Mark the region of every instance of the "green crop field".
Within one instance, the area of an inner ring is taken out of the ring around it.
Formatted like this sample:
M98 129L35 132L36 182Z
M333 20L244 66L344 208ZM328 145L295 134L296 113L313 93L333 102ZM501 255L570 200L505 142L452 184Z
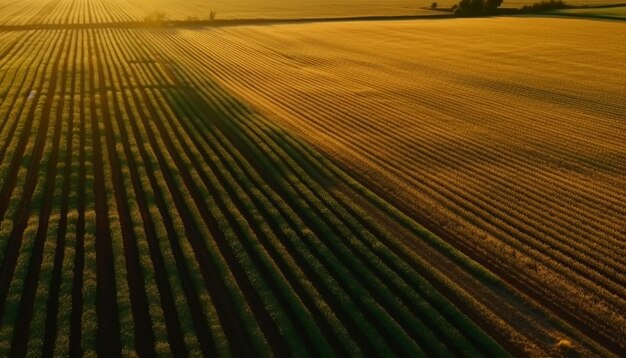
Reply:
M336 357L559 356L621 356L626 352L624 268L624 150L625 128L623 23L543 18L459 19L328 23L222 27L182 24L155 26L142 19L157 10L174 19L206 18L212 9L225 18L306 17L416 14L426 5L396 1L355 4L356 0L308 3L240 1L236 2L83 0L0 0L0 357L104 356ZM600 59L587 63L593 43ZM495 92L502 106L486 103Z
M556 15L564 15L578 17L600 18L617 19L626 19L626 6L615 6L617 7L595 8L586 8L568 9L556 10L549 12Z

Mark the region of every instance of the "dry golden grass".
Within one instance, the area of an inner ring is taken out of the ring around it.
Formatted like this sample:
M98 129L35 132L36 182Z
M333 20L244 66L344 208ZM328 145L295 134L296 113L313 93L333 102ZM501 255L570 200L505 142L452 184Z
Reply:
M239 28L182 33L205 63L208 72L259 110L301 135L356 174L361 179L454 244L588 334L619 351L626 349L626 204L626 113L625 24L563 19L504 18L467 20L320 24Z

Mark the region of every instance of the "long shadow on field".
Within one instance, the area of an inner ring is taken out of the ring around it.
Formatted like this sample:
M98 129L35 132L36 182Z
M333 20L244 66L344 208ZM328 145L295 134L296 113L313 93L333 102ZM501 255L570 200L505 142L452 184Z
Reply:
M165 87L160 88L176 118L173 127L180 126L202 158L185 149L202 182L210 189L212 182L203 172L202 166L209 166L231 201L256 235L247 242L243 239L247 234L239 229L236 220L227 216L225 224L235 231L263 277L270 278L273 273L263 264L256 247L261 244L270 252L280 267L281 254L272 250L264 225L269 225L274 235L284 244L300 265L306 276L331 306L341 323L363 353L409 355L421 350L433 356L444 351L460 353L462 349L448 337L447 333L421 312L413 290L401 289L402 285L384 283L389 272L379 267L381 258L374 258L370 252L362 251L368 245L381 245L377 243L358 244L354 241L364 236L383 238L385 232L352 202L353 191L337 194L335 189L341 181L333 177L312 148L293 137L248 108L215 83L203 80L192 83L184 80L185 72L155 56L176 89ZM279 331L253 286L246 276L250 274L232 258L228 264L255 314L273 352L286 353L287 338L292 332ZM316 304L303 293L301 278L292 275L289 268L281 269L322 331L333 351L340 355L350 354L349 344L338 339ZM307 351L322 354L320 343L308 335L303 318L293 313L287 313ZM319 269L305 262L312 260L305 255L313 255L337 272L333 278L320 276ZM281 215L290 219L293 232L307 249L298 253L297 243L290 243ZM216 152L224 150L228 153L221 156L231 174L221 174L217 160L202 148L209 146ZM222 227L215 223L220 228L212 231L224 253L230 251ZM499 351L498 345L488 339L475 345L485 353ZM256 183L248 186L236 173L240 166L251 168L248 173ZM364 286L368 296L381 304L383 311L373 308L353 284ZM327 283L327 279L340 281L349 296L337 298L336 289ZM226 203L220 201L218 192L211 190L221 212L229 212ZM261 190L275 204L267 206L256 193ZM290 307L287 299L278 293L279 307ZM267 283L273 292L281 292L275 281L268 279ZM399 259L388 265L402 265L403 260ZM418 332L427 326L432 333ZM245 204L250 197L255 208ZM435 334L424 339L420 334ZM447 302L442 296L434 301ZM375 336L382 342L373 342ZM340 260L333 262L335 254ZM342 299L352 302L349 306ZM247 197L240 195L242 189ZM445 350L440 342L445 342Z
M200 122L212 132L220 133L272 190L302 219L304 224L318 236L329 238L329 234L339 240L344 232L339 229L326 230L325 225L315 221L314 216L325 218L325 211L299 203L307 200L300 190L304 187L317 186L327 193L334 190L337 186L345 187L345 183L331 175L322 162L310 159L315 150L298 140L252 111L214 82L204 79L192 83L184 80L184 71L177 69L175 65L159 60L160 64L165 68L171 80L175 82L175 88L162 88L177 116L179 121ZM366 352L375 352L366 335L360 333L360 327L350 326L348 315L339 313L339 318L346 326L351 335ZM338 211L355 203L346 204L356 192L351 189L337 197L331 194L330 212L339 217ZM371 224L357 217L357 221L375 234L384 231L376 224ZM509 295L508 288L503 288L497 279L496 290L503 296ZM400 356L405 352L402 347L391 344L392 351ZM253 226L253 230L257 233L252 217L241 211L247 221ZM365 279L354 274L353 279L366 285ZM445 334L432 328L442 340L446 341ZM337 352L341 352L341 343L335 341L334 348ZM385 333L385 327L375 324L376 330ZM437 354L428 346L424 348L427 354ZM331 299L332 293L322 292L325 299ZM393 336L384 336L383 340L393 342ZM505 301L517 300L518 296L514 294ZM502 343L509 338L495 335ZM314 197L320 198L325 194L312 193ZM360 230L354 226L349 229L356 233ZM530 309L540 317L544 313ZM379 300L377 293L372 290L372 295ZM454 342L448 342L447 346L454 347ZM375 321L374 316L367 316L371 321ZM488 349L483 347L483 353L489 353ZM313 348L312 342L308 342L307 346ZM316 286L323 287L322 283L317 282ZM354 200L367 200L361 197ZM342 208L335 211L334 206ZM395 290L394 294L403 295ZM238 161L229 164L238 165ZM423 272L424 276L428 276L428 272ZM357 308L366 312L366 308ZM277 342L275 348L282 344ZM382 212L387 209L378 208ZM428 326L430 322L423 321ZM278 342L282 339L275 337Z
M228 97L221 93L218 99L205 97L190 84L177 82L176 88L161 88L173 109L179 115L178 120L196 123L186 123L203 140L218 152L223 145L239 153L240 158L226 164L230 166L249 165L262 182L287 203L300 199L294 196L293 190L286 190L298 180L293 172L295 166L303 170L305 175L323 188L333 187L334 180L317 168L315 164L303 157L294 148L279 146L279 150L283 150L294 162L285 162L276 157L275 147L271 147L279 141L286 134L281 130L270 126L262 128L260 133L253 130L241 121L254 121L258 119L255 114L237 102L235 98ZM248 299L273 352L288 355L287 344L257 294L248 280L245 271L232 259L229 265L235 272L244 294ZM228 180L233 180L220 175L221 183L258 239L271 251L259 222L242 202ZM332 328L322 318L322 311L315 314L316 321L324 330L333 350L339 354L343 353L342 343L332 333ZM291 317L297 333L302 335L307 350L313 352L318 350L318 344L305 334L306 329L298 317ZM193 163L198 167L207 163L215 173L219 172L212 158L200 148L203 144L189 136L201 153L203 162ZM282 227L264 212L268 224L275 233L281 233ZM316 311L315 303L308 298L302 291L300 297L312 312ZM215 142L215 138L210 139L202 132L206 130L223 136L224 142ZM257 266L263 277L271 277L272 273L257 260ZM246 233L236 229L237 224L232 220L227 224L237 232L237 236L244 237ZM276 296L281 306L286 308L290 304L281 296ZM198 173L206 185L210 180L199 170ZM281 291L273 281L268 282L273 291ZM229 211L222 202L217 204L223 212ZM301 215L307 226L316 226L305 217ZM243 188L249 196L253 196L249 188ZM224 240L221 233L214 230L214 234ZM254 253L254 248L248 246L249 252ZM222 245L224 250L228 250L224 241ZM294 282L299 279L294 276L290 278ZM358 327L350 327L350 331L355 331ZM331 292L326 292L324 296L331 295ZM302 290L294 286L295 291ZM197 126L201 121L204 126ZM273 255L281 255L275 251ZM219 196L218 192L211 195ZM289 272L286 267L283 272ZM309 276L314 274L309 271Z
M259 143L252 142L247 136L241 124L228 117L228 112L245 111L242 115L250 120L256 120L257 115L232 99L227 100L229 108L219 109L205 100L193 89L188 87L179 94L192 100L202 111L209 125L224 134L230 142L236 145L261 176L275 188L279 190L289 171L293 169L287 167L285 163L275 161L270 158ZM307 175L312 178L324 188L330 188L335 180L322 172L316 165L300 155L297 151L289 150L288 154L294 159L294 163L303 169ZM282 130L278 128L267 127L262 129L264 135L270 138L282 138L287 134ZM281 149L287 149L282 146L278 143Z

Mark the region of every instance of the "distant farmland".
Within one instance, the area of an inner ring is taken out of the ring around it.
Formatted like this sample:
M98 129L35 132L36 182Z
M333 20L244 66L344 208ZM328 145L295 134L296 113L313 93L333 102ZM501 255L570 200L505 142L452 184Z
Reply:
M557 356L574 350L583 356L621 356L626 350L625 236L626 130L624 24L573 20L523 18L317 24L220 28L116 28L113 23L138 22L155 9L177 18L202 15L209 5L163 1L0 1L0 357L9 356L279 356L398 356L402 357L485 356ZM276 2L258 13L282 18L290 4ZM313 16L356 15L337 8ZM252 2L231 3L253 14Z
M617 7L597 8L591 8L569 9L557 10L553 11L554 14L571 16L578 17L600 18L615 19L626 19L626 6L615 6Z
M0 0L0 24L4 24L97 23L140 21L153 12L159 12L171 19L184 20L191 18L208 19L211 11L217 12L217 19L294 18L409 15L435 13L441 13L428 10L433 1L429 0L308 0L295 1L291 0L119 0L30 0L26 1ZM623 0L568 0L567 4L610 4L623 3ZM535 0L505 0L502 6L516 8L537 2ZM438 7L449 7L459 2L455 0L438 0Z

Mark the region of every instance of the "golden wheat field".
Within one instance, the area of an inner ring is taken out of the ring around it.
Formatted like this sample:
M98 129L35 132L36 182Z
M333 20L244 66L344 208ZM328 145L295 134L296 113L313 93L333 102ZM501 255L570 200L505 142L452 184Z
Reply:
M425 10L431 1L283 0L0 0L0 357L137 357L626 357L626 22L557 17L555 13L618 16L623 7L592 7L543 12L551 17L509 15L564 8L558 1L525 9L493 11L493 1L474 1L482 10L447 12ZM519 0L501 6L518 7L535 1ZM571 3L600 4L600 0L578 0ZM446 8L457 2L445 0L438 5Z
M303 137L358 176L363 183L408 212L525 293L608 344L626 348L626 116L626 25L619 23L559 19L511 18L419 22L355 23L238 28L182 34L218 80L256 108Z

